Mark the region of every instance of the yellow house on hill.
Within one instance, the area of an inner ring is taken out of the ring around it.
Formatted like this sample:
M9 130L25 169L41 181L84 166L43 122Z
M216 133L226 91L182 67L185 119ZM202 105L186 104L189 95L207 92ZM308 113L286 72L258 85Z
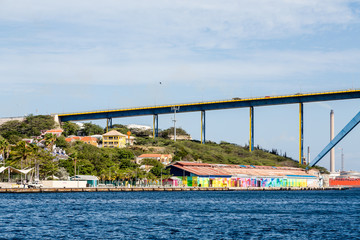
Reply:
M103 147L116 148L121 148L126 146L126 141L127 135L122 134L119 132L115 130L112 130L102 135L103 137Z

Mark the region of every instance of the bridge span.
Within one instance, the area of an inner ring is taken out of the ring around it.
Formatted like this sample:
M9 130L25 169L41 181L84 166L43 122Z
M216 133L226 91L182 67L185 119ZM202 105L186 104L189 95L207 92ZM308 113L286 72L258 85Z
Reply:
M350 89L350 90L309 93L298 93L289 95L257 97L253 98L239 98L237 97L229 100L215 101L210 101L191 103L141 107L106 110L56 114L59 122L92 120L103 119L107 119L108 125L112 123L113 118L153 115L153 132L154 138L158 136L158 115L175 113L197 112L201 112L201 142L205 144L205 111L240 108L249 108L250 121L249 140L249 151L253 151L254 147L254 108L264 106L291 104L299 104L299 163L303 163L304 159L303 148L303 103L355 99L360 98L360 89Z

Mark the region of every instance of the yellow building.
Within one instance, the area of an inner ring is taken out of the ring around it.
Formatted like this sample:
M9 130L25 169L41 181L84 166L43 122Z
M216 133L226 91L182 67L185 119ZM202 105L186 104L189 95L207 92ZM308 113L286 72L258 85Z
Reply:
M102 135L103 137L103 147L117 148L121 148L126 146L126 140L128 136L121 133L115 130L112 130Z

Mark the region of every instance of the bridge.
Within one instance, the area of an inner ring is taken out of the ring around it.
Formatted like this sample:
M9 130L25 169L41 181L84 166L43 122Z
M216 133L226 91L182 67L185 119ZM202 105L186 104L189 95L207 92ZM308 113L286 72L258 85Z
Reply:
M298 93L290 95L273 96L269 96L250 98L234 98L229 100L201 102L181 104L177 104L154 106L130 108L106 110L92 111L71 113L57 114L56 117L59 122L92 120L103 119L107 119L107 126L112 125L112 119L117 118L153 115L153 134L154 138L158 136L158 116L162 114L197 112L201 112L201 143L205 143L206 111L217 110L241 108L249 108L249 152L253 151L254 147L254 108L264 106L294 104L299 104L299 163L304 164L303 142L304 138L303 129L303 104L305 103L340 100L355 99L360 98L360 89L349 89L351 90L310 93ZM335 146L338 143L330 145L325 151L326 153L316 159L317 162L326 154L328 149ZM354 125L351 129L347 127L346 131L348 131L345 135L353 129Z

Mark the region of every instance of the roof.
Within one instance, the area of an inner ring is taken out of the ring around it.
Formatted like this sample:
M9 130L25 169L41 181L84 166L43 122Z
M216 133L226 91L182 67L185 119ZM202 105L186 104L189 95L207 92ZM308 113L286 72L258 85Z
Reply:
M91 175L76 175L76 176L71 178L74 180L74 179L79 180L99 180L98 177Z
M128 136L126 135L121 133L115 130L112 130L104 134L102 135L104 136Z
M171 154L143 154L137 157L140 158L161 158L162 156L167 157L169 157L170 156L171 158Z
M65 139L68 143L69 142L76 140L81 141L87 141L85 142L92 141L97 141L98 139L94 137L84 136L86 137L73 136L75 137L69 137Z
M287 176L290 177L298 176L305 177L310 177L317 176L318 172L315 170L309 170L307 173L304 169L291 167L280 167L264 166L242 165L218 164L199 163L191 162L176 162L170 166L172 166L186 171L198 176L250 176L283 177Z
M62 133L63 131L63 129L50 129L52 130L47 130L46 133Z

